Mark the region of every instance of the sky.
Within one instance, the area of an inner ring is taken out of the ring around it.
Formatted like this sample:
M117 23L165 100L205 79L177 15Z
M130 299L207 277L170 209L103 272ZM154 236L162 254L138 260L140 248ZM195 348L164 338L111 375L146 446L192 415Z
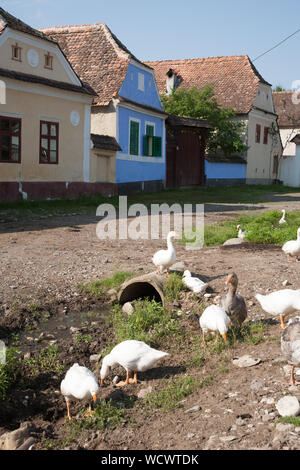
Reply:
M140 61L153 60L179 59L247 54L253 60L300 28L300 4L299 0L128 0L0 0L1 7L35 28L54 26L100 23L105 23L118 38ZM293 89L292 83L300 80L300 31L277 48L253 62L263 78L274 86L279 85L286 89Z

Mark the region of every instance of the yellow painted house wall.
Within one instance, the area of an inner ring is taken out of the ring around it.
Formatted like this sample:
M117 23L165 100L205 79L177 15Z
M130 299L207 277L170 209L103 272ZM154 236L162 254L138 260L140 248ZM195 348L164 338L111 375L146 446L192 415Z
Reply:
M27 87L28 91L21 90L11 89L10 86L21 86L16 80L6 79L7 88L6 93L6 105L0 105L0 116L13 116L21 118L21 163L14 163L0 162L0 181L13 181L17 180L26 181L83 181L84 130L85 110L86 103L78 102L66 99L38 94L39 89L42 93L44 85L34 85L35 93L31 93L29 89L33 86L22 83L22 89ZM40 120L59 122L59 139L58 164L39 164L40 140ZM80 118L80 124L75 127L71 124L70 115L73 110L78 111ZM75 93L63 92L62 94L73 95Z

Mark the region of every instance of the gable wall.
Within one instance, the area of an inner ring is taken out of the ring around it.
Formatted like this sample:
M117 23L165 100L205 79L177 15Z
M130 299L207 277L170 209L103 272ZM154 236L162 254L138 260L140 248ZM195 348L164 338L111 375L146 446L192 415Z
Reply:
M54 80L80 85L80 82L74 73L57 45L51 43L35 37L8 29L6 29L0 37L0 67L6 69L33 75ZM22 61L12 60L12 45L16 44L16 41L22 49L21 55ZM44 68L44 56L48 51L53 57L53 69L51 70ZM38 55L38 66L31 66L29 57L32 50Z
M145 67L141 67L130 63L128 67L126 76L122 86L119 91L119 95L130 100L140 104L150 106L157 109L161 110L163 109L160 100L154 77L154 72L148 71ZM139 80L139 74L144 77L144 91L140 90L138 86Z

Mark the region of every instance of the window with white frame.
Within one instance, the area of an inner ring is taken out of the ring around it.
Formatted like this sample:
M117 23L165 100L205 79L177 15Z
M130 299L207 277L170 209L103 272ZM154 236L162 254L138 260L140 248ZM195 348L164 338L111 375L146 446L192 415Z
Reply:
M143 73L138 73L138 88L140 91L144 91L145 89L145 78Z

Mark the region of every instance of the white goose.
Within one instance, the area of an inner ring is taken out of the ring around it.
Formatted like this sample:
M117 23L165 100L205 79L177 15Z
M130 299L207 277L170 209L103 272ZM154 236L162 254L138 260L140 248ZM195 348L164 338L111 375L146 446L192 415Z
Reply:
M300 226L297 231L297 240L294 240L288 241L282 246L282 250L288 255L288 262L292 262L290 260L291 255L296 257L296 262L300 262L298 260L298 255L300 255Z
M268 313L274 316L279 316L281 328L285 329L284 319L286 315L288 315L300 309L300 290L284 289L282 290L276 291L266 295L262 295L257 293L256 292L255 297L259 302L263 310Z
M143 342L135 340L125 340L114 347L110 353L104 357L100 373L101 383L102 384L110 369L111 368L117 365L121 365L126 371L126 381L117 383L117 386L123 386L132 383L137 383L137 372L142 372L147 370L154 366L158 360L170 354L151 348L150 346ZM134 378L130 380L130 373L134 371Z
M191 290L195 293L200 293L206 290L208 284L203 282L203 281L196 277L192 276L190 271L189 270L185 270L183 274L183 277L182 282Z
M244 239L246 235L246 232L242 230L242 229L241 225L237 225L238 237L239 238Z
M168 271L169 267L175 262L176 258L176 252L172 242L172 238L176 237L180 237L179 236L175 231L172 231L168 233L167 240L167 245L168 249L166 250L160 250L156 252L152 258L153 263L154 263L157 268L157 274L161 274L161 276L166 268L167 272L167 276L169 274Z
M280 220L279 219L279 224L283 224L287 222L285 218L286 211L284 210L286 209L282 209L281 211L283 214Z
M67 415L68 419L71 419L70 408L70 400L90 400L89 409L87 412L88 417L92 413L91 404L91 399L96 402L99 391L99 385L96 377L87 367L81 366L76 362L67 372L64 378L61 383L61 392L64 396L66 401L67 409Z
M219 306L214 305L210 305L210 306L206 308L199 319L199 323L202 330L203 343L205 343L205 334L210 331L219 332L222 337L223 337L224 341L227 341L227 332L230 325L231 321L229 317L226 313L224 309ZM218 338L216 335L216 342Z

